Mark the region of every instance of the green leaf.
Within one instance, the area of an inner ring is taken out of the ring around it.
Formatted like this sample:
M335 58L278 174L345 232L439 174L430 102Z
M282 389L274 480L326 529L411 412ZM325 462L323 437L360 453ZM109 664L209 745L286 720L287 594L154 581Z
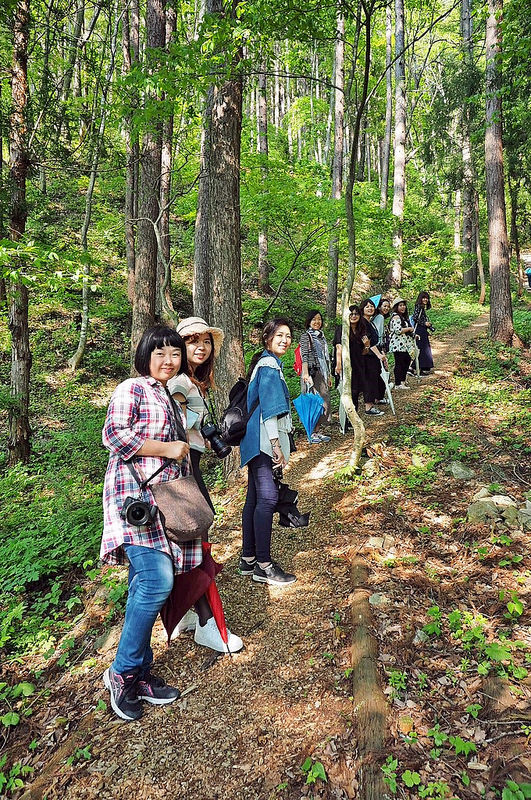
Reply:
M420 775L416 772L411 772L410 770L406 770L401 776L402 779L406 785L410 788L420 784Z
M14 726L18 725L20 720L20 716L15 712L11 711L2 716L0 720L5 727Z
M502 645L498 642L494 642L485 648L485 653L491 660L496 661L503 661L511 659L511 653L507 646Z

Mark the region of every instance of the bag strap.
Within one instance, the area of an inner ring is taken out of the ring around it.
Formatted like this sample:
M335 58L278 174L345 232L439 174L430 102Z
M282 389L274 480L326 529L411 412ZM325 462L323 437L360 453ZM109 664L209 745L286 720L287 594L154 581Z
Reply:
M150 477L144 478L142 472L139 467L140 477L131 462L135 457L130 461L124 461L127 467L137 483L141 491L144 491L150 481L171 464L175 459L165 458L160 467L155 470ZM178 439L187 443L187 437L186 432L179 417L175 401L167 388L163 387L168 397L174 417L174 421L177 429Z

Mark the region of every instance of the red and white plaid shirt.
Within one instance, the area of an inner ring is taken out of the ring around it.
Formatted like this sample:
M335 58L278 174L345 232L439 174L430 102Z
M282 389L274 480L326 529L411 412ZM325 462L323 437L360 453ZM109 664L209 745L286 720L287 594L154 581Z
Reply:
M110 452L103 493L104 527L100 553L101 559L108 563L125 563L123 544L130 544L151 547L167 553L173 558L175 573L187 572L202 562L201 538L179 545L168 541L158 515L150 525L139 527L129 525L119 514L126 497L139 497L139 486L131 474L125 462L131 460L135 470L148 477L161 466L163 459L149 456L135 456L146 440L174 441L179 438L173 409L163 385L151 376L128 379L118 385L111 398L102 435L103 444ZM190 463L187 457L182 463L172 462L153 479L154 484L190 474ZM141 496L144 501L155 504L154 498L148 485ZM176 403L181 422L186 425L181 410Z

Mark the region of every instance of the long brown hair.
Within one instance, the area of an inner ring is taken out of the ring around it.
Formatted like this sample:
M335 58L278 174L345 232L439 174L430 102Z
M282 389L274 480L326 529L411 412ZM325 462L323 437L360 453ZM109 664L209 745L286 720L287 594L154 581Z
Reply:
M206 393L208 389L216 389L214 378L214 344L212 334L208 333L212 346L210 355L206 361L200 365L193 371L189 362L188 365L188 375L193 383L199 388L202 394ZM202 334L193 334L184 338L185 345L189 342L197 341Z

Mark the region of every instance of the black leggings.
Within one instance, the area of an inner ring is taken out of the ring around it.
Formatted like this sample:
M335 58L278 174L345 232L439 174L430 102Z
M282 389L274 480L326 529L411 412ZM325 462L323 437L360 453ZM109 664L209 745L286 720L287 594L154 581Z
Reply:
M406 352L394 351L395 364L394 369L395 385L399 385L404 382L407 376L407 372L411 361L410 355Z
M215 510L208 491L203 479L200 469L200 459L202 454L200 451L190 448L190 457L193 474L200 490L205 499L213 511Z

